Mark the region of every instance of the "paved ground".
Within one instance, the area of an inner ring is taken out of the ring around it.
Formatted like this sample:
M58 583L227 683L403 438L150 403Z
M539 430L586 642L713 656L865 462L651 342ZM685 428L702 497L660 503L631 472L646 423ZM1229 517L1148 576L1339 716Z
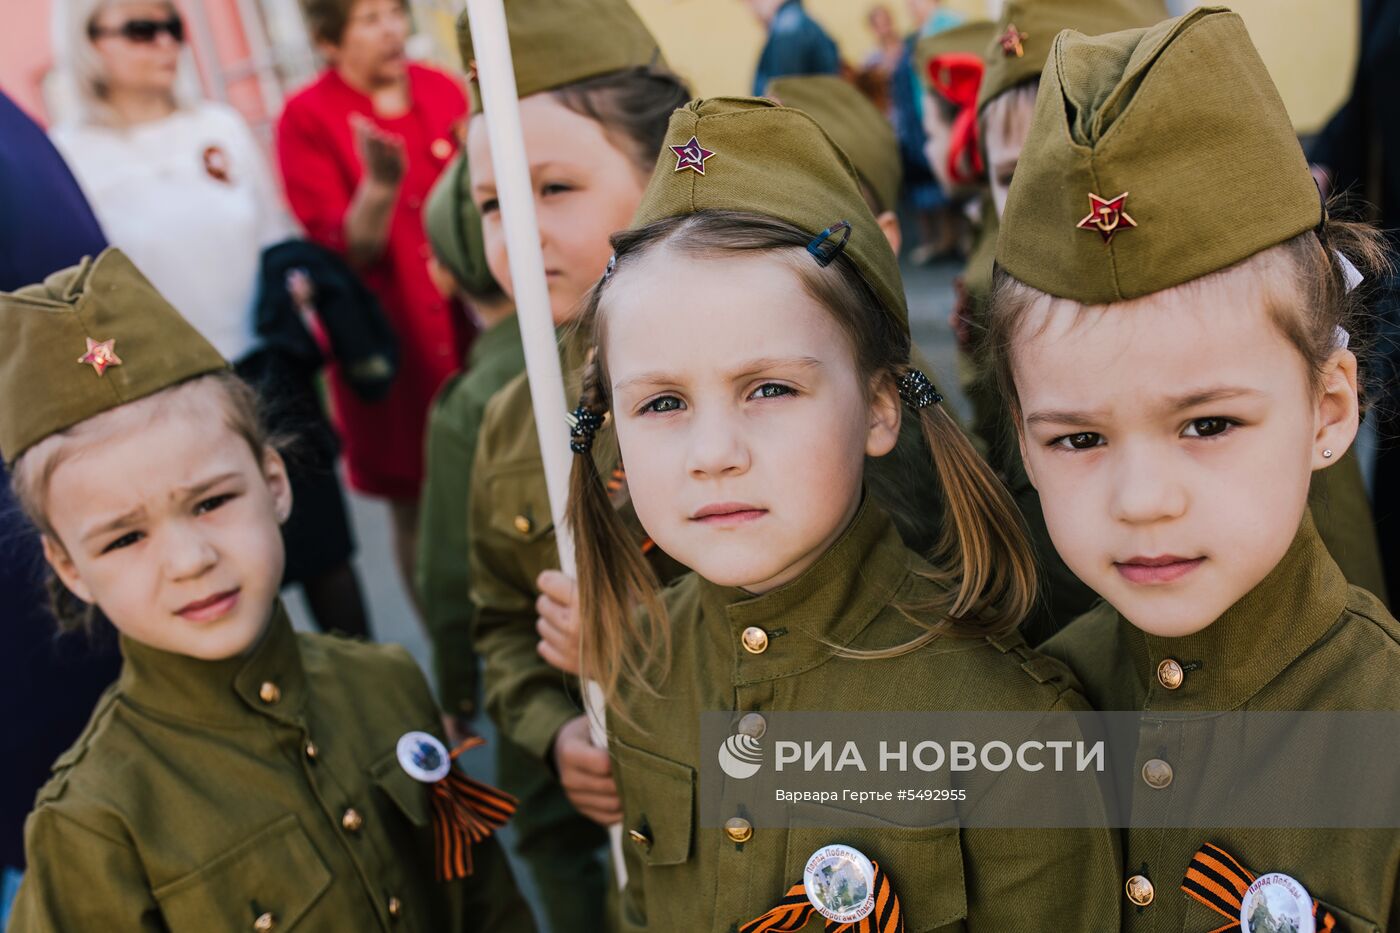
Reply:
M372 623L378 640L406 645L431 678L429 646L423 629L414 613L398 575L390 544L390 522L387 509L381 502L352 494L353 521L360 546L356 564L369 601ZM952 301L951 283L957 269L948 263L929 267L905 267L905 282L911 301L911 324L916 342L932 362L935 372L929 376L965 416L966 409L956 384L955 348L947 320ZM481 780L494 781L494 771L489 746L466 755L466 768ZM298 593L292 592L287 600L294 621L299 628L309 628L308 613ZM532 903L539 903L539 893L517 864L517 875ZM483 716L479 725L489 741L494 731L488 718ZM507 827L506 843L511 845Z

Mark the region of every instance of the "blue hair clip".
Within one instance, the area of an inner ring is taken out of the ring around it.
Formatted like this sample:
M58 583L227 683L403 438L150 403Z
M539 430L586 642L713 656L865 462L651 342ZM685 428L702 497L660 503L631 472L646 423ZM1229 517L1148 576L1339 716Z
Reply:
M816 260L821 267L827 267L844 249L851 236L852 228L850 222L842 220L832 225L811 240L807 246L807 250ZM839 240L832 237L838 233L842 234Z

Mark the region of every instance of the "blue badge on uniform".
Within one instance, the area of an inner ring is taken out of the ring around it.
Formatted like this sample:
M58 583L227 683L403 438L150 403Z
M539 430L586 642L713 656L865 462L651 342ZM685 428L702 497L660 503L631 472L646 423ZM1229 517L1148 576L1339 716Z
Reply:
M1284 929L1293 933L1315 933L1316 928L1313 907L1313 899L1304 886L1288 874L1273 872L1258 877L1249 885L1242 898L1239 922L1242 933L1273 933Z
M817 912L827 919L842 924L857 923L871 914L875 906L875 869L870 859L854 847L839 844L822 847L811 855L804 870L804 885L808 899Z
M405 772L418 781L430 784L435 783L445 778L452 768L452 760L445 745L433 735L418 730L403 734L398 741L396 750L398 761Z

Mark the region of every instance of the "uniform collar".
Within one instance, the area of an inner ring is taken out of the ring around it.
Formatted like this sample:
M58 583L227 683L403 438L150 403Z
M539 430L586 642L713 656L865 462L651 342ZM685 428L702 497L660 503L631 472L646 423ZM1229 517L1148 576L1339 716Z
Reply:
M717 586L700 578L701 598L708 615L726 620L728 641L734 652L735 686L770 680L812 669L832 656L835 648L849 646L882 610L888 607L907 579L913 555L903 544L890 518L866 496L849 527L828 551L795 580L757 597L738 588ZM750 628L762 629L769 641L765 651L755 655L744 648L743 633Z
M1170 638L1147 635L1119 616L1119 623L1139 679L1148 686L1145 709L1230 711L1244 705L1336 625L1347 603L1348 584L1317 532L1310 514L1306 512L1294 540L1280 563L1259 584L1204 630L1189 636ZM1158 680L1158 666L1169 659L1177 661L1186 671L1180 687L1168 691Z
M469 369L483 361L498 355L506 348L521 343L521 336L518 316L512 313L492 326L479 333L473 342L469 357Z
M306 698L306 677L296 636L282 604L278 600L264 636L250 654L217 661L207 661L157 649L123 636L120 644L125 661L119 681L120 693L133 703L163 716L209 725L232 726L256 724L250 713L292 723L298 719Z

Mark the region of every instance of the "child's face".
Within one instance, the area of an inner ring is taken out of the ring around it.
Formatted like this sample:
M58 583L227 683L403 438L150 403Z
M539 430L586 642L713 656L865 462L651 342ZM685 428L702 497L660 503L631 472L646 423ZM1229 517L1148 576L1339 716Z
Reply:
M1035 104L1035 88L1022 86L1007 91L988 103L981 119L989 182L998 217L1004 214L1010 185L1025 142L1029 135Z
M1356 433L1355 358L1346 350L1334 352L1319 392L1302 356L1270 317L1251 277L1235 273L1098 310L1082 310L1073 302L1038 302L1021 326L1013 348L1014 376L1020 403L1022 452L1057 550L1074 573L1139 628L1160 636L1186 636L1207 626L1267 576L1291 545L1305 507L1311 473L1341 457Z
M228 427L217 388L202 386L185 390L179 399L155 406L138 402L101 416L103 423L73 439L52 474L45 501L46 514L57 540L45 536L45 553L62 581L83 600L97 604L118 630L139 642L166 651L211 661L241 654L257 641L268 622L284 566L279 524L290 512L291 494L282 460L271 450L260 462L243 438Z
M821 555L849 524L859 503L865 456L880 456L893 448L899 425L899 403L892 385L868 397L847 337L829 311L812 299L784 261L771 255L682 256L663 246L628 268L607 292L604 328L614 416L632 501L642 525L660 548L712 582L761 594L795 578Z
M575 316L581 296L600 278L612 253L609 235L628 226L647 184L630 159L612 143L600 123L569 110L546 92L520 100L520 117L527 152L552 315L557 324ZM472 197L481 214L487 266L509 296L515 297L490 150L488 119L482 114L469 123L467 148L472 181Z

